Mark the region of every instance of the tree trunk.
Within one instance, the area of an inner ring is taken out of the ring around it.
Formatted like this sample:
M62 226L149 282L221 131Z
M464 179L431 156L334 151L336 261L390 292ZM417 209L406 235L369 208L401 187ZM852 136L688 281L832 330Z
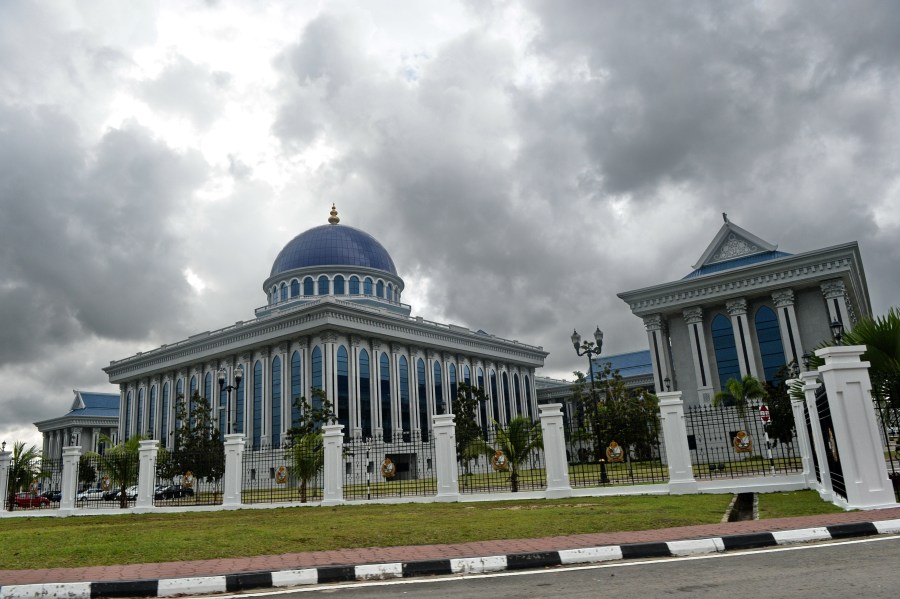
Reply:
M300 494L300 499L301 503L307 503L307 482L304 478L301 482L299 490Z

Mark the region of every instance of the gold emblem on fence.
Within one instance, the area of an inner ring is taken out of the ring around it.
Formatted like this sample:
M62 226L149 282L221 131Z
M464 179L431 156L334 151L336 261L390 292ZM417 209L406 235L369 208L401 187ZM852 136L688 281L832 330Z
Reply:
M616 441L612 441L609 445L606 450L606 454L608 461L613 462L624 462L624 453L623 449Z
M182 482L182 486L186 488L192 488L194 483L194 477L193 472L189 470L184 474Z
M494 455L491 459L491 464L494 470L499 471L507 471L509 467L508 459L501 450L496 450Z
M384 478L389 479L393 478L397 473L396 465L393 462L389 457L385 457L385 458L381 466L381 473Z
M831 454L832 458L835 462L839 462L840 460L837 446L833 431L830 427L828 430L828 442L829 450Z
M111 488L111 484L110 479L109 477L104 475L101 480L100 486L101 490L105 491L109 491Z
M288 476L287 470L284 465L280 465L275 473L275 482L278 484L285 484L287 480Z
M37 479L33 479L30 484L29 488L30 492L35 494L39 491L40 487L40 486Z
M752 437L742 430L737 432L737 433L733 440L733 445L736 452L741 453L748 453L752 451Z

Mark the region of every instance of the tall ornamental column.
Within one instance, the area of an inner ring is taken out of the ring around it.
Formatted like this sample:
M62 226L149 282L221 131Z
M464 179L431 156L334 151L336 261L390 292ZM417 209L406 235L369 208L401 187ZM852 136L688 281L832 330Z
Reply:
M665 389L664 380L668 378L674 381L671 369L671 359L668 340L664 328L664 320L662 314L655 314L642 318L647 332L653 370L655 389L660 390Z
M683 409L682 393L678 391L657 393L659 404L662 427L669 473L669 489L671 494L683 494L696 493L698 489L698 484L694 478Z
M783 289L772 293L772 299L775 304L786 364L796 363L799 367L804 352L800 336L795 309L795 296L792 289Z
M562 405L558 403L539 405L547 483L546 498L553 498L568 497L572 495L572 490L568 473L563 422Z
M848 509L873 509L895 505L894 493L886 468L883 449L871 394L871 384L868 370L870 364L859 359L866 350L866 346L835 346L817 350L816 355L824 359L826 363L818 369L827 391L835 440L832 444L832 451L840 462L847 494L846 503L835 493L832 501Z
M337 424L329 424L322 427L324 434L324 493L322 505L338 505L343 503L343 482L344 472L342 451L343 447L343 425Z
M846 300L846 292L844 282L840 279L833 279L821 283L820 287L828 309L829 320L832 322L836 320L844 325L845 330L850 331L855 323L855 319Z
M738 358L741 376L751 375L755 378L759 378L750 338L750 329L747 317L747 300L743 298L738 298L726 302L726 308L731 320Z
M380 356L382 349L382 343L376 338L371 338L369 344L372 350L370 357L370 392L372 415L372 434L375 439L383 440L384 436L381 394L381 369Z
M269 347L265 347L258 351L258 358L262 366L261 379L261 391L262 395L260 421L261 421L261 427L260 447L266 447L270 446L271 416L271 351Z
M436 501L443 502L459 501L458 471L456 457L455 416L451 414L433 415L433 430L435 445L435 465L437 480L437 488Z
M683 316L688 328L688 333L690 341L696 380L698 384L697 392L702 406L710 406L714 394L713 381L709 368L710 363L705 338L703 326L703 311L701 306L694 306L683 310Z

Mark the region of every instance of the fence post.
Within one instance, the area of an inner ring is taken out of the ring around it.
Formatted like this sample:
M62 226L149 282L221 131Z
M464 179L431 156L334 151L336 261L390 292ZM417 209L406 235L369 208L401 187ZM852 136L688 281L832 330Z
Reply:
M61 488L60 513L72 512L75 508L79 464L81 455L81 450L80 446L69 446L63 448L62 457L63 466Z
M225 453L225 468L223 484L223 507L236 507L241 505L241 499L243 475L243 454L245 447L244 435L240 433L234 433L225 435L224 449Z
M669 473L669 481L668 485L670 494L688 494L698 492L698 484L694 477L686 428L682 395L682 391L657 392L661 419Z
M324 494L322 505L338 505L343 503L343 458L342 454L343 444L343 424L323 425L324 437Z
M443 502L459 501L458 470L456 456L455 415L451 414L433 415L433 430L435 446L435 454L437 481L437 488L436 501Z
M819 415L815 395L819 385L817 381L818 371L801 372L800 378L803 384L806 406L810 416L812 437L810 442L815 453L819 474L814 487L824 501L831 501L833 496L830 472L826 456L824 440L819 422Z
M156 466L159 441L154 439L139 441L139 470L137 490L137 496L135 508L148 508L153 506L155 481L156 477Z
M7 490L9 474L12 456L12 452L0 451L0 512L4 512L7 511L7 505L8 495Z
M871 509L896 505L893 489L886 469L884 452L874 410L869 373L869 363L860 361L860 357L866 350L866 346L836 346L816 350L816 355L825 359L825 364L819 370L827 391L837 449L844 478L847 495L847 509Z
M799 379L788 379L786 383L790 399L797 439L798 444L801 456L802 472L805 480L812 489L816 483L815 474L813 471L812 448L806 424L804 406L806 402L802 399L796 398L790 395L790 390L794 384L802 382Z
M570 497L573 493L568 472L568 463L566 455L563 415L561 410L562 404L558 403L538 405L542 432L546 477L547 481L546 498Z

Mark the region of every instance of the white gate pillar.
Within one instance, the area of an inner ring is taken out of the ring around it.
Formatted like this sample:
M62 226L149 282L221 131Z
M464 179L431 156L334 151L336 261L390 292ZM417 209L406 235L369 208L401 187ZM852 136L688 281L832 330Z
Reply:
M819 472L818 480L814 483L815 488L824 501L831 501L833 496L829 466L827 461L825 444L821 429L815 395L819 386L818 377L818 371L809 371L801 373L800 378L803 384L803 388L807 409L810 413L812 437L810 441L815 457Z
M802 472L805 480L811 487L815 487L816 481L814 471L813 473L812 447L807 428L804 407L805 403L804 399L796 398L790 395L790 390L793 385L801 381L798 379L789 379L786 382L790 399L797 439L801 457Z
M60 513L72 512L75 508L75 503L78 478L78 472L81 454L81 448L78 446L69 446L62 449L62 460L63 466L61 488Z
M683 494L696 493L698 489L698 482L694 478L687 435L681 390L671 392L661 392L656 394L659 400L659 406L669 472L669 490L671 494Z
M436 501L443 502L453 502L459 500L458 471L456 456L455 415L451 414L433 415L433 432L434 436L437 483Z
M223 507L236 507L241 505L241 500L243 473L243 454L245 446L245 439L243 433L234 433L225 435L224 449L225 453L225 468L223 484Z
M562 409L562 404L558 403L539 405L541 427L542 433L547 483L546 498L570 497L573 493L570 483L566 453Z
M156 469L159 441L154 439L139 441L139 469L136 504L135 508L149 508L153 506Z
M343 465L344 461L342 456L343 442L343 424L323 425L324 437L324 494L322 505L338 505L344 503L343 494Z
M848 509L872 509L896 505L892 485L888 476L871 394L871 384L868 371L869 363L860 361L860 355L866 351L866 346L835 346L817 350L816 355L825 359L825 364L819 370L827 391L835 438L847 494L846 506L841 498L834 496L832 501Z
M0 451L0 512L7 512L8 489L7 489L9 473L12 456L12 452Z

